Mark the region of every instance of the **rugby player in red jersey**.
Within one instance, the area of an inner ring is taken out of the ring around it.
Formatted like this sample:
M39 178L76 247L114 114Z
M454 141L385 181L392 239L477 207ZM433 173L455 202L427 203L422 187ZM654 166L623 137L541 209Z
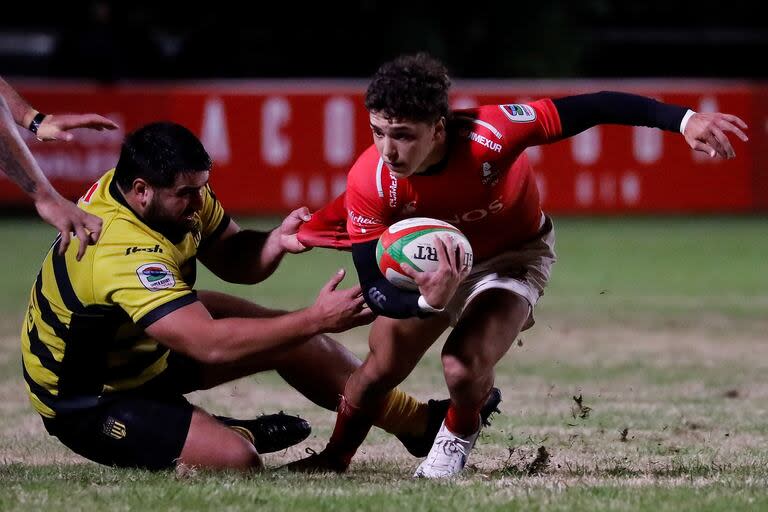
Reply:
M305 245L350 248L368 306L379 315L371 328L368 357L347 381L331 439L324 451L289 465L291 469L344 471L366 436L383 396L407 377L428 348L450 326L454 327L442 350L442 362L451 402L444 422L427 457L414 475L436 479L460 473L481 429L479 411L494 383L494 365L504 356L520 332L534 325L533 310L549 279L555 257L553 222L543 213L532 169L524 151L527 147L560 141L601 123L646 126L681 133L691 147L712 157L732 158L736 155L726 133L730 132L746 142L746 124L736 116L719 113L695 113L689 109L636 95L608 91L551 99L542 99L526 104L489 105L449 112L448 99L449 79L444 65L424 54L401 57L379 68L364 98L375 143L360 156L349 173L346 193L318 212L301 229L299 237ZM453 255L454 246L442 246L440 268L432 273L417 273L409 268L403 269L420 284L417 292L395 288L378 270L375 253L378 236L390 225L407 217L431 217L451 222L467 236L474 250L475 265L468 275Z

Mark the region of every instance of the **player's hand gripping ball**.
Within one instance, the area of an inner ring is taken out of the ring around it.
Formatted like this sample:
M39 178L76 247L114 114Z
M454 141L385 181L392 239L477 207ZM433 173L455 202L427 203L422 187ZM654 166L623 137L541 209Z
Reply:
M379 238L376 251L376 257L379 268L384 276L392 283L398 287L410 290L417 290L418 288L413 280L402 272L400 263L406 263L419 272L429 272L437 270L439 262L439 248L436 237L441 235L444 239L449 238L453 240L457 249L460 243L465 252L464 263L471 270L473 259L473 252L470 244L466 237L457 228L450 224L439 220L421 217L402 220L390 226Z

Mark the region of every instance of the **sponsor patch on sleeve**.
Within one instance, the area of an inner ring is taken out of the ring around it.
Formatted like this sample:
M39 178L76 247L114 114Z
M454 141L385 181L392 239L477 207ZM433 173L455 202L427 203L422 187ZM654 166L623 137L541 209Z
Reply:
M536 113L534 109L528 105L524 104L506 104L504 105L499 105L499 107L504 114L513 122L533 122L536 118Z
M171 288L175 285L176 281L172 273L165 264L159 263L146 263L137 268L137 274L142 285L150 291L154 291Z

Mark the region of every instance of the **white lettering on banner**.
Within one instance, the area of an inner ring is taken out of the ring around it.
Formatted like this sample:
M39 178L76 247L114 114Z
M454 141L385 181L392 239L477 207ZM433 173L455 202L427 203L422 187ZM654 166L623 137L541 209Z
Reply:
M633 172L629 171L624 174L621 180L621 196L624 203L628 205L634 205L639 202L641 193L641 185L639 176Z
M618 202L622 205L633 206L639 204L641 197L641 184L640 177L633 171L626 171L617 179L617 174L601 174L597 185L594 176L590 171L585 171L578 174L575 181L575 199L578 206L586 208L594 205L595 199L595 189L599 191L600 203L609 206L614 206Z
M574 160L581 165L589 165L593 164L599 159L601 151L601 132L600 127L595 126L571 138L571 150Z
M297 206L304 201L302 201L302 186L303 186L301 178L297 175L293 174L288 174L284 176L282 184L282 192L283 202L286 206L291 207Z
M262 107L261 118L261 149L262 159L267 163L273 166L279 166L284 164L289 160L291 151L291 143L290 139L280 132L291 118L291 105L285 98L279 97L271 97L266 99Z
M39 165L49 179L59 179L78 182L85 181L91 181L99 177L108 169L114 167L119 157L120 151L118 147L104 150L93 149L79 150L71 150L64 148L53 151L35 151L33 154ZM5 176L2 172L0 176Z
M331 194L334 199L346 190L347 178L346 174L342 174L333 176L331 184Z
M591 173L587 172L581 172L576 176L575 183L575 197L577 205L584 207L590 206L593 202L594 198L594 181Z
M331 165L338 166L349 164L354 156L355 132L355 112L354 103L347 97L333 97L326 102L324 110L324 153L326 162Z
M201 135L201 141L206 150L214 161L221 164L228 164L231 159L231 155L226 113L223 101L219 98L209 98L204 105Z
M639 127L633 127L632 136L632 144L633 154L636 160L641 163L648 164L658 161L661 158L663 149L663 132L657 129L646 127Z
M309 180L307 188L307 201L313 206L319 206L324 204L327 198L325 177L320 175L314 175Z
M696 110L697 112L706 113L714 113L719 111L719 107L717 99L711 96L702 97ZM711 158L707 153L691 149L694 160L698 163L703 163L705 162L713 164L720 162L719 158Z

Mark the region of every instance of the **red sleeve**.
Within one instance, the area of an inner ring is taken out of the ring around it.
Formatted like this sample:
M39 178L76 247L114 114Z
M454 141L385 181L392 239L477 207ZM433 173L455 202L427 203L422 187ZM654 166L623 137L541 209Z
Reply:
M391 209L386 202L392 178L374 146L361 156L355 164L348 175L346 196L347 222L347 230L352 243L361 243L377 239L387 227Z
M562 129L557 109L551 99L543 99L526 104L485 105L478 108L457 112L457 117L467 122L468 131L465 136L472 141L472 152L481 160L487 161L505 157L511 154L518 154L528 147L556 141L561 137Z

